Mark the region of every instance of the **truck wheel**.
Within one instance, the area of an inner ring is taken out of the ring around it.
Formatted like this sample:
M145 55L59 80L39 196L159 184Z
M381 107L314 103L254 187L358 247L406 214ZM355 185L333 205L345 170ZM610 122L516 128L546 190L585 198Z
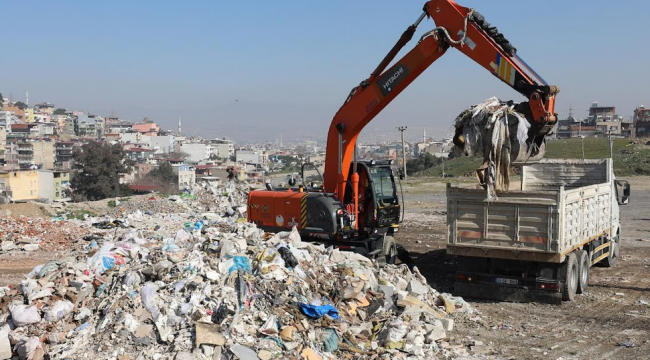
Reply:
M392 236L385 236L384 239L382 255L380 261L386 264L395 264L397 257L397 248L395 240Z
M564 281L562 287L562 299L565 301L573 301L575 297L578 285L579 279L579 272L577 260L575 253L572 252L566 256L566 261Z
M620 253L620 233L616 233L618 234L612 239L609 251L609 256L602 260L602 264L606 267L613 267L617 263Z
M591 262L590 259L589 254L586 250L582 250L577 253L577 258L579 273L579 278L578 285L576 293L580 294L584 293L588 286L590 271Z

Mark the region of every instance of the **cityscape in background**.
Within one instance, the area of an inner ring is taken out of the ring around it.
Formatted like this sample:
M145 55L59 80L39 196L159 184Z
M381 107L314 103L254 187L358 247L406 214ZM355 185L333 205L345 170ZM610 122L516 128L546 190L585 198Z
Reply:
M30 105L27 91L23 102L4 97L0 103L0 202L10 202L36 200L47 202L70 201L69 186L74 150L91 141L97 141L120 145L135 165L130 173L120 174L120 182L129 186L134 193L146 193L160 190L162 185L148 181L147 174L164 163L170 164L178 180L177 191L188 188L198 181L218 181L229 175L227 169L234 169L238 177L253 182L264 182L268 177L282 178L299 172L302 163L311 162L322 171L325 155L325 142L311 140L295 141L280 136L276 140L264 143L236 143L226 137L208 139L183 134L181 114L177 129L162 129L154 120L147 118L134 122L110 115L104 116L63 108L47 102ZM650 135L650 109L640 106L629 116L617 114L615 106L602 106L594 101L582 118L570 109L568 118L559 121L551 138L599 137L609 135L628 138L643 137ZM389 140L394 136L363 137L358 146L360 159L391 160L401 162L402 147L396 126L394 140ZM447 157L452 147L451 134L443 138L429 136L422 130L418 141L405 141L404 149L407 160L427 153L437 157ZM405 129L412 140L418 129Z

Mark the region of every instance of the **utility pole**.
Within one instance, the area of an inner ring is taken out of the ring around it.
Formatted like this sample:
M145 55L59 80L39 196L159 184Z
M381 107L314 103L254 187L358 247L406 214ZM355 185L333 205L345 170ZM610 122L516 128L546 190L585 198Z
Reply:
M407 126L401 126L397 128L401 133L402 153L402 162L404 178L406 179L407 175L406 166L405 145L404 136L404 132L407 128Z

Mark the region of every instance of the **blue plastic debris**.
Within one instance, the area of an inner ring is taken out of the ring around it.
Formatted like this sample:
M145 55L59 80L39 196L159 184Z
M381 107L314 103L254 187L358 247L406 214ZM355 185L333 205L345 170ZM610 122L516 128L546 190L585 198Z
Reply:
M339 314L337 309L331 305L325 305L319 306L302 303L299 303L300 308L303 313L308 316L312 318L320 318L325 315L327 315L335 319L339 320Z
M233 257L234 263L230 268L229 270L229 274L240 269L244 270L246 272L250 272L251 270L250 262L247 256L235 256Z

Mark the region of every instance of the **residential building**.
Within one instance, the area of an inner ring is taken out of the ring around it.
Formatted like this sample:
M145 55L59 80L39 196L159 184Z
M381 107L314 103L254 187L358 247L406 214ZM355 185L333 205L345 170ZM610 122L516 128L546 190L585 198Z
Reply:
M38 180L38 191L37 198L42 199L46 199L52 201L54 197L54 174L52 170L46 170L40 169L37 170Z
M38 199L38 192L39 188L38 181L38 170L13 170L11 171L0 171L0 193L6 198L11 201L19 201L34 200Z
M165 136L154 136L150 137L150 149L154 150L158 153L169 154L174 152L176 139L174 135L169 135Z
M139 132L132 130L128 131L120 134L120 142L125 143L138 144L142 138L142 134Z
M53 171L54 191L54 196L53 201L62 201L69 200L67 195L67 191L69 187L70 181L70 173L67 171L61 171L57 170Z
M156 136L160 132L160 128L156 123L147 121L147 119L146 118L144 123L133 124L132 129L133 130L145 135L152 136Z
M185 164L171 164L174 171L178 176L178 186L179 190L183 190L192 186L195 182L195 172L194 168L189 165Z
M54 110L55 105L50 103L45 102L38 104L34 105L34 108L35 112L43 114L52 115Z
M32 166L45 169L53 169L54 167L55 141L48 139L40 139L36 140L23 140L16 143L17 157L19 168L28 168Z
M148 161L152 161L154 158L154 152L153 150L137 147L133 147L126 149L126 157L139 163L143 163Z
M243 150L241 149L236 151L235 156L236 154L236 161L241 163L258 165L262 166L266 166L267 162L267 158L266 151L262 150Z
M636 134L635 132L635 128L632 120L622 120L621 123L621 134L623 137L630 138L635 138Z
M613 120L601 120L596 122L596 130L603 134L621 135L621 122L615 119Z
M107 126L107 132L110 133L117 133L119 134L124 133L128 131L131 131L133 127L133 124L129 122L119 122L117 123L109 123Z
M11 124L10 131L7 135L7 138L20 139L28 138L31 133L30 127L29 124L17 123L15 124Z
M634 110L633 122L636 134L636 136L650 136L650 108L646 108L642 105Z
M235 155L235 150L233 141L222 139L215 139L208 141L212 146L212 153L218 158L224 159L228 159Z
M23 121L25 117L25 111L21 109L14 105L3 105L3 110L7 112L11 112L19 119L17 120Z
M0 127L2 127L6 129L11 129L11 125L20 122L20 119L16 116L14 112L10 111L0 111Z
M30 137L37 137L35 138L47 137L55 134L55 123L35 123L29 125L30 131Z
M596 122L602 120L614 120L616 112L615 111L615 107L611 106L599 106L597 102L593 102L589 110L589 119L591 124L595 125Z
M213 149L211 144L199 143L181 143L179 149L181 153L185 153L189 156L188 160L194 163L197 163L204 160L209 160L213 153Z
M61 169L71 169L72 161L72 157L75 144L74 142L59 141L55 143L55 164L56 168Z
M26 123L34 123L35 121L34 115L34 111L32 108L28 108L24 110L25 114L23 121Z

